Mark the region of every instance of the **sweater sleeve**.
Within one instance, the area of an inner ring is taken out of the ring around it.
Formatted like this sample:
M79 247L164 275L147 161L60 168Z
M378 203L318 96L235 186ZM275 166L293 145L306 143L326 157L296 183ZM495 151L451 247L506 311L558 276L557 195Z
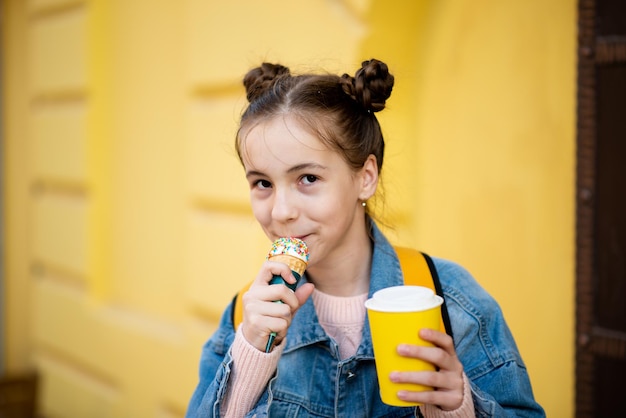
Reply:
M464 372L463 375L463 380L464 386L463 401L460 407L455 410L449 411L445 411L434 405L423 405L419 407L424 417L429 418L474 418L475 414L470 382Z
M265 353L258 350L247 342L242 332L242 325L237 330L232 349L233 367L223 407L223 416L229 418L240 418L245 416L254 406L265 389L270 379L275 372L285 344L276 345L271 353Z

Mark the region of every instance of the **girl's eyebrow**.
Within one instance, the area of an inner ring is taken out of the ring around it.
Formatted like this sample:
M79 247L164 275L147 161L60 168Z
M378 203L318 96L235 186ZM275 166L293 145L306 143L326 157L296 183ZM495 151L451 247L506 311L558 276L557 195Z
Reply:
M246 178L252 177L256 177L258 176L263 177L266 175L263 173L255 170L251 170L246 172Z
M311 169L325 170L327 167L317 163L302 163L289 168L286 173L291 173L305 171ZM256 170L250 170L246 172L246 178L253 177L266 177L266 174Z
M323 170L327 168L326 167L320 164L316 163L302 163L304 164L299 164L288 169L287 172L288 173L298 172L303 171L310 169L319 169Z

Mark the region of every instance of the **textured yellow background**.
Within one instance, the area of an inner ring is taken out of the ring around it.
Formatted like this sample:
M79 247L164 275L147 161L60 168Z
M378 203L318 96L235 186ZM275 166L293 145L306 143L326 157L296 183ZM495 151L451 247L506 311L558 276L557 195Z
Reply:
M237 121L245 101L241 78L246 71L264 60L279 61L296 71L314 69L354 73L363 58L377 57L388 63L398 82L386 109L380 116L388 144L383 177L387 204L378 207L393 241L461 262L499 300L528 366L537 397L550 416L573 417L574 333L574 187L576 4L574 0L507 2L496 0L453 1L313 0L309 1L109 0L2 0L4 279L4 369L13 373L36 367L42 376L40 408L45 417L181 417L195 384L201 345L213 331L223 308L241 284L253 277L269 245L249 212L246 185L232 146Z

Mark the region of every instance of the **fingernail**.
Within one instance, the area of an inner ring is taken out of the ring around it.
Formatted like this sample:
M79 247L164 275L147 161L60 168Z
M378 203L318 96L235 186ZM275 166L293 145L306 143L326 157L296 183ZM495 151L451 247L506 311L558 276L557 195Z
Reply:
M405 344L400 344L399 346L398 344L397 350L399 354L407 354L409 350L409 347Z

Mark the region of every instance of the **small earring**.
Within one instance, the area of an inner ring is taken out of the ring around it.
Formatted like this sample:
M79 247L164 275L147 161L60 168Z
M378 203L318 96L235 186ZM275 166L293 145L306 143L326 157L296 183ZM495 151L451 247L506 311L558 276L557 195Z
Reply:
M366 202L364 201L361 202L362 207L366 207Z

